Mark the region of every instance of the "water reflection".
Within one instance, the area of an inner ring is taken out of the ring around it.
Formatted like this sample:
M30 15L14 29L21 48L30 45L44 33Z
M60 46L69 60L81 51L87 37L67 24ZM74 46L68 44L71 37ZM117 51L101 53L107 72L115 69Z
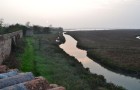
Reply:
M135 37L138 39L140 39L140 36Z
M66 42L65 43L60 45L60 49L61 48L67 53L71 56L74 56L78 61L82 63L85 68L89 67L87 68L89 68L91 73L95 73L99 75L103 75L106 78L107 82L111 82L117 85L122 86L129 90L140 90L140 79L138 79L131 77L118 74L108 70L100 65L89 58L87 56L87 52L84 50L79 49L76 47L77 43L77 41L70 36L65 34L64 35L64 36L66 40Z

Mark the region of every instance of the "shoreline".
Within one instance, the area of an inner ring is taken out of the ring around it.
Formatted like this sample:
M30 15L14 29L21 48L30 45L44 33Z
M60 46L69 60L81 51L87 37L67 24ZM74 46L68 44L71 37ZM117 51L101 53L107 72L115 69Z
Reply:
M87 32L85 31L68 31L65 33L73 37L77 42L77 48L84 50L88 51L87 52L87 57L88 57L94 61L98 63L109 70L110 70L116 73L123 74L127 76L135 77L136 78L140 79L140 73L138 73L134 71L126 69L125 68L114 65L107 63L100 59L105 59L101 57L98 57L98 56L91 54L93 53L95 52L93 50L92 53L90 51L90 49L87 49L86 46L82 46L81 41L77 39L80 39L75 35L71 33L68 32ZM93 31L86 31L89 32L95 32Z

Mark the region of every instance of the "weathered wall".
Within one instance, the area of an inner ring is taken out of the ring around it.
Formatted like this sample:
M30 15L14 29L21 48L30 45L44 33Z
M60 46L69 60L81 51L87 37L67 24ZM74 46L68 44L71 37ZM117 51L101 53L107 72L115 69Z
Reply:
M11 52L11 48L12 42L15 44L16 44L16 40L20 38L22 38L23 34L22 30L21 30L19 31L18 31L11 33L0 35L0 64L2 64L3 60L8 56L9 56Z

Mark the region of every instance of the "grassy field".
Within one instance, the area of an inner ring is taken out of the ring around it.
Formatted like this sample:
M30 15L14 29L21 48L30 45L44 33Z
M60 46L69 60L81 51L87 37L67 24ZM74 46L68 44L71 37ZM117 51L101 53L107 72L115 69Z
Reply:
M88 54L88 56L94 60L94 61L98 62L109 69L115 70L117 72L128 74L132 76L139 77L140 77L140 40L135 38L137 37L136 36L140 35L140 30L108 30L104 31L82 31L66 32L73 37L78 41L78 45L76 45L80 48L87 50Z
M46 34L37 34L32 37L26 37L25 40L25 45L24 52L18 56L18 57L21 62L21 70L24 71L31 71L37 76L43 76L51 83L56 83L65 87L66 87L67 90L123 90L123 88L121 87L116 86L110 83L106 83L106 81L103 76L92 74L82 66L82 64L78 62L75 58L70 56L63 51L63 50L59 48L59 46L55 41L56 39L60 34L56 32L57 33L53 32L54 33Z

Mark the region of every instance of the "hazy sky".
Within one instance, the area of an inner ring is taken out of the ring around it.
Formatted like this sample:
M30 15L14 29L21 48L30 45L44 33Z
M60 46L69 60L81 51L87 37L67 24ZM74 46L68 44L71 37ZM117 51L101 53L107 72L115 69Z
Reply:
M0 0L0 18L3 18L5 23L9 23L10 24L19 22L18 23L24 24L28 21L30 21L32 25L33 24L39 24L37 25L47 26L51 24L54 26L61 26L65 28L140 28L140 0Z

